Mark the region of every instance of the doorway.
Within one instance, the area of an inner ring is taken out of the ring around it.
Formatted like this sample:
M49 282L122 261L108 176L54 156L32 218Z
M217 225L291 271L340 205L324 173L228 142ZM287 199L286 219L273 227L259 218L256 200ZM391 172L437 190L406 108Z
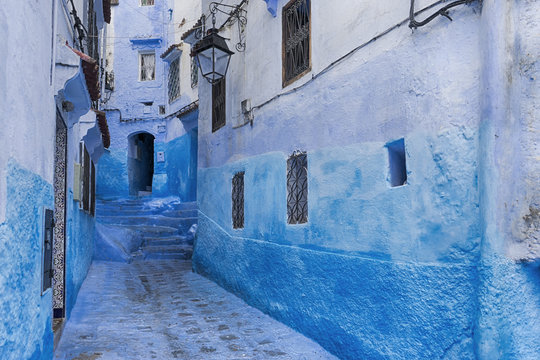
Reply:
M151 133L144 132L133 134L128 137L128 169L129 191L130 195L139 196L150 195L152 191L152 182L154 171L154 137Z
M66 174L67 144L67 129L61 117L57 113L56 120L56 127L54 165L54 221L53 260L53 315L54 319L63 319L65 316L65 235L66 213Z

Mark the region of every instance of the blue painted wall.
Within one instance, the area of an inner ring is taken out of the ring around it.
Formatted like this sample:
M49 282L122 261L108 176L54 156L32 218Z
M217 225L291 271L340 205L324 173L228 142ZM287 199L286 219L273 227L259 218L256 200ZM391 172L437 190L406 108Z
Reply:
M476 264L480 239L476 168L476 135L457 130L434 137L424 133L409 134L405 141L408 156L409 174L407 185L393 188L389 182L388 152L384 142L366 143L344 147L320 149L308 152L308 224L287 225L286 162L288 154L277 152L246 158L217 168L199 169L199 232L193 260L195 270L213 279L248 302L316 340L332 352L345 359L410 358L442 358L459 354L461 358L474 358L472 333L475 317ZM233 229L231 218L231 179L236 171L245 171L245 229ZM456 169L450 180L444 167Z
M179 196L182 201L196 201L197 197L197 128L194 128L184 135L177 138L165 144L165 163L164 165L167 177L167 189L169 194Z
M73 201L73 193L70 188L67 201L66 242L65 292L66 290L66 317L69 318L77 297L80 288L86 277L92 261L94 249L95 225L95 218L78 208L80 203Z
M124 197L129 195L129 188L127 164L127 150L114 149L105 151L97 165L96 192L96 196L104 198L118 196Z
M250 19L266 31L248 32L245 57L233 55L227 77L227 125L215 132L211 131L211 87L203 81L200 85L198 200L200 212L199 229L193 256L194 270L212 279L254 305L319 342L343 359L540 359L539 216L537 125L538 104L535 84L540 68L530 54L538 52L538 42L532 40L540 25L537 13L530 2L517 3L488 0L454 8L451 23L441 18L413 32L402 24L327 68L334 60L406 17L408 4L396 1L381 6L374 1L312 2L312 71L288 87L281 87L281 1L274 20L261 2L249 4ZM286 159L295 150L308 151L308 223L300 225L287 225ZM231 215L231 179L236 171L245 171L245 229L233 229ZM405 186L391 187L387 144L404 137L407 181ZM254 120L250 126L242 126L243 114L234 106L247 97L252 100ZM340 21L328 24L331 17L340 16Z
M41 296L41 263L43 207L54 209L54 193L52 185L39 176L23 168L15 160L10 160L6 169L7 191L7 202L1 205L6 207L6 220L0 226L0 306L0 311L3 315L0 321L0 358L5 360L44 359L52 359L53 345L52 320L52 291L49 289Z

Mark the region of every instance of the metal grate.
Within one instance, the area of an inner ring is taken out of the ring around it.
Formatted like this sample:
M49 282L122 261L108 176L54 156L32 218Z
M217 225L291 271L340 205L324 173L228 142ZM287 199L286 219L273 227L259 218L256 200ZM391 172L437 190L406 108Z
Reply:
M225 95L226 85L225 78L223 78L217 83L212 85L212 132L215 132L226 124L226 108L225 103L226 99Z
M180 81L179 70L180 58L178 57L170 63L168 79L168 95L169 103L171 103L175 100L180 96Z
M194 88L198 85L198 66L197 62L196 57L191 57L191 87Z
M105 73L105 89L107 90L114 91L114 72L112 71Z
M308 188L307 165L307 154L304 152L297 151L290 156L287 162L287 204L288 224L297 224L306 223L308 220Z
M239 172L234 175L232 182L232 212L233 228L237 229L245 227L244 226L244 172Z
M283 48L283 86L288 85L310 70L310 38L311 25L310 22L310 0L292 0L284 7L282 16Z
M141 0L141 6L149 6L154 5L154 0Z

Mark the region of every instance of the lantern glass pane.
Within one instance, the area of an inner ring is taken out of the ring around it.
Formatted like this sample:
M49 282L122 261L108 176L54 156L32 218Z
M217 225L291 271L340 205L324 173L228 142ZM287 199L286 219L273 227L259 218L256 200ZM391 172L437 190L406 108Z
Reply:
M199 65L201 69L201 73L204 75L211 73L213 70L213 60L212 53L213 55L213 50L214 49L210 48L199 53L198 56Z
M214 71L220 75L220 76L224 76L227 70L228 65L230 57L230 54L227 53L217 48L215 50L215 56L216 62Z

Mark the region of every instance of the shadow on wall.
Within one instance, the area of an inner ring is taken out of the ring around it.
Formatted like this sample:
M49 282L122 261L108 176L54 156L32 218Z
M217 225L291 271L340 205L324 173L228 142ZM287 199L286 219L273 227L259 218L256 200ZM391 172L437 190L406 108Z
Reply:
M154 136L145 132L140 132L130 135L128 138L128 169L129 191L130 195L139 195L139 192L152 192L152 181L154 170Z

